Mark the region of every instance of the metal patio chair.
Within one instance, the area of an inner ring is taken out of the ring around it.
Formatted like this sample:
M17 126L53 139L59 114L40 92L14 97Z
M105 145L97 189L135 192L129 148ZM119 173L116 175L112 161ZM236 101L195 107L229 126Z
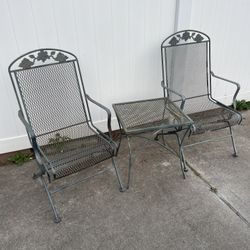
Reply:
M70 175L97 164L107 159L111 159L114 167L120 188L120 191L124 191L115 162L113 157L117 155L118 146L111 136L111 115L110 110L92 99L85 92L78 61L75 55L66 51L55 49L39 49L27 53L19 57L10 64L9 68L9 72L14 88L20 109L18 113L19 117L25 126L29 139L33 148L38 166L38 173L34 174L34 178L40 178L48 197L54 216L54 222L59 223L60 219L52 198L52 194L65 188L90 178L86 177L51 190L48 184L53 181L66 176ZM109 133L105 134L94 125L91 116L88 102L92 102L107 113L107 125ZM48 178L48 182L43 178L46 174ZM104 171L99 171L96 175Z
M221 80L227 83L235 85L236 89L232 102L235 109L236 106L236 97L240 89L240 85L235 82L216 75L211 71L210 38L205 34L201 32L193 30L184 30L173 34L164 40L161 45L162 71L162 86L164 91L164 95L167 96L176 103L181 102L171 91L173 90L185 96L185 104L182 108L183 110L194 122L191 132L193 135L216 130L228 128L229 130L229 135L219 138L210 138L206 140L186 145L184 147L195 145L200 143L222 139L226 137L231 137L234 152L233 155L237 157L237 152L233 135L232 126L238 124L242 121L242 117L240 113L222 103L214 98L212 88L213 87L212 80L214 78ZM160 134L163 136L168 132L162 131L156 135L156 140Z

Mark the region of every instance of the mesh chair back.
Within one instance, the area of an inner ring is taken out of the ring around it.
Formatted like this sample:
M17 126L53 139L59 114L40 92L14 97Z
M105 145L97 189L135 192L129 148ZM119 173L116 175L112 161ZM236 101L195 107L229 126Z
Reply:
M198 97L196 96L206 95L210 93L210 73L209 54L210 42L209 37L204 34L200 32L189 30L181 31L174 34L169 37L163 42L161 47L162 59L162 69L164 84L170 88L182 94L187 98Z
M51 49L42 49L30 52L18 58L10 65L9 70L20 107L30 124L36 136L52 132L78 124L86 123L90 119L86 107L85 96L77 58L72 54L66 51Z

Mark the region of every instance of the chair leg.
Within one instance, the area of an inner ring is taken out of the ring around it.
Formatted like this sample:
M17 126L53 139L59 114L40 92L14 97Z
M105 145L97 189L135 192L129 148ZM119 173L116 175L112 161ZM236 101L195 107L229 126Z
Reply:
M233 155L235 157L239 156L238 155L235 143L233 132L231 125L229 125L230 134L232 142L234 152Z
M49 200L49 202L52 208L54 216L54 221L55 223L59 223L61 220L61 219L58 214L58 213L54 204L54 202L52 198L51 193L49 191L45 181L42 175L40 178L44 186L44 188Z
M132 160L132 152L130 142L129 136L127 135L126 135L128 147L129 149L129 159L128 170L128 174L127 185L124 191L129 189L131 176Z
M44 174L40 169L37 173L34 173L32 178L35 180L36 179L40 177Z
M131 176L132 161L132 152L129 138L127 135L127 140L129 151L129 163L128 176L127 189L129 189L130 182Z
M119 172L114 159L112 156L112 163L114 167L116 174L118 182L120 187L119 188L120 192L123 192L127 190L123 187L121 180Z
M166 145L164 134L163 129L162 131L162 135L161 133L162 137L162 140L164 145Z
M176 135L179 148L179 154L181 169L183 176L184 180L186 178L185 173L186 172L188 171L186 167L186 163L183 150L182 141L179 136L178 133L175 133L175 135Z

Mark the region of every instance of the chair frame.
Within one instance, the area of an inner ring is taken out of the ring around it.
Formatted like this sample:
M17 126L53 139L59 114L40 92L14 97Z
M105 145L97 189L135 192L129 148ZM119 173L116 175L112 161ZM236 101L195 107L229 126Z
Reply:
M70 62L74 63L75 72L83 107L83 108L86 113L86 122L88 126L95 134L100 136L109 144L113 151L111 158L112 164L115 170L119 186L119 189L122 193L126 190L123 186L118 169L115 162L114 157L117 156L119 145L112 140L111 117L111 112L108 108L96 101L86 94L79 64L77 57L73 54L65 50L50 48L41 48L26 53L20 56L11 63L8 70L11 80L17 99L20 110L18 111L18 115L24 126L33 149L38 168L38 172L33 175L34 179L40 179L46 193L53 212L55 223L59 223L61 219L54 203L52 195L66 188L77 184L90 178L101 174L110 169L108 168L93 175L81 178L80 178L74 182L69 182L66 184L50 190L48 184L54 180L44 163L42 158L43 154L37 142L36 137L31 125L20 89L16 76L16 72L22 70L27 70L38 67L49 66L55 64L65 63ZM107 123L108 135L103 132L95 126L91 117L91 114L88 102L91 102L107 113ZM36 66L30 65L32 64L25 59L32 60L34 65L38 58L33 55L42 51L50 51L63 54L62 58L56 62L47 64L41 59L38 60L44 62L40 65ZM48 181L46 182L43 175L47 175ZM72 60L68 60L69 56L73 58ZM17 68L16 64L20 62L21 61Z
M169 36L162 42L161 47L162 76L162 80L161 85L163 89L164 96L170 96L169 92L173 92L173 90L169 88L167 80L167 72L165 59L164 55L166 48L170 47L179 46L183 46L193 44L202 43L206 42L206 66L207 92L204 96L208 95L207 96L210 101L223 108L231 111L237 114L240 118L238 124L240 124L242 120L242 115L236 111L236 99L238 94L240 90L240 84L236 82L217 75L212 72L211 67L211 46L210 37L204 33L196 30L181 30ZM212 77L234 85L236 86L236 90L233 96L233 100L232 101L234 109L231 108L222 103L212 96ZM208 142L217 141L221 139L225 139L229 137L231 138L233 149L234 151L233 156L238 156L236 147L235 142L232 126L228 123L229 131L231 133L227 136L212 138L194 143L185 145L182 147L188 147ZM184 40L180 35L185 33L191 35ZM167 134L162 131L156 135L156 140L160 134L163 136ZM201 96L195 96L184 99L186 100L203 96L202 94ZM183 111L185 103L182 102L180 107ZM192 130L195 131L195 122ZM192 42L188 41L193 38ZM168 42L168 45L165 44Z

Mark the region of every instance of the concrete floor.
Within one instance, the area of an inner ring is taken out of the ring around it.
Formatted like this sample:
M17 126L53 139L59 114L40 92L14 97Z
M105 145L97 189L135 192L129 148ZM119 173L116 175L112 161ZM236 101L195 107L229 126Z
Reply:
M109 160L96 167L101 170L105 166L109 165L110 170L104 174L55 195L56 204L63 221L59 224L54 224L52 220L52 214L47 198L38 181L34 181L31 177L36 168L34 160L22 166L8 166L0 167L0 249L148 249L250 249L250 168L249 164L250 156L250 112L244 112L245 119L242 124L234 129L240 157L235 158L231 156L232 148L229 140L192 147L185 150L186 157L193 170L189 170L185 181L182 177L178 159L154 144L145 144L143 140L137 138L132 141L133 149L137 148L135 153L131 187L126 193L119 193L114 171ZM125 178L127 163L127 146L123 143L117 161ZM217 194L210 191L210 185L218 190ZM228 131L220 131L213 134L222 135ZM92 172L88 169L87 173L81 173L72 178ZM205 135L199 135L193 139L200 139ZM144 148L138 149L142 144ZM174 139L169 137L170 142Z

